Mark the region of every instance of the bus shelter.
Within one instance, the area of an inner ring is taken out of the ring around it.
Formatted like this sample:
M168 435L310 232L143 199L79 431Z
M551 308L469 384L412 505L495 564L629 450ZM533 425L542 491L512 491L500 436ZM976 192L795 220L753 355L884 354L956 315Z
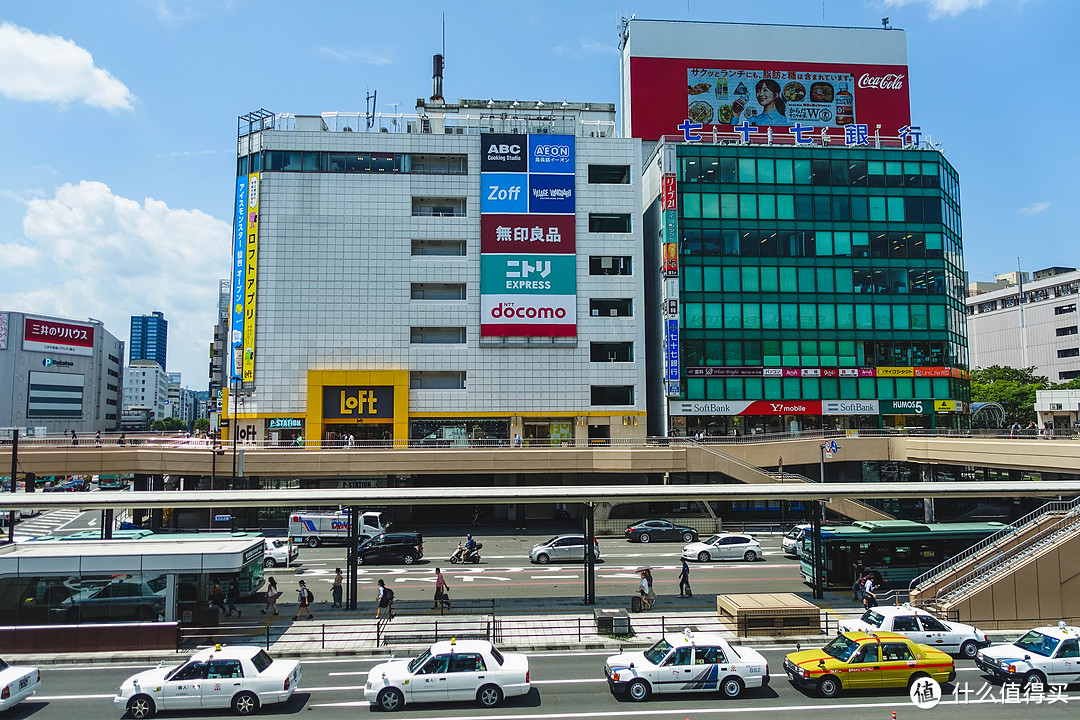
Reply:
M263 585L264 538L185 538L155 536L139 539L54 542L26 542L0 547L0 612L7 625L31 625L145 621L190 622L197 609L207 607L211 589L216 582L225 590L236 581L242 596L251 595Z

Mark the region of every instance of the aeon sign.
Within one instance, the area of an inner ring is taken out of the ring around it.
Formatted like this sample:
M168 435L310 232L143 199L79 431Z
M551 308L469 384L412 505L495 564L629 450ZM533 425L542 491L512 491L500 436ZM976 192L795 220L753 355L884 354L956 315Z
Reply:
M867 73L863 73L859 78L857 87L861 89L874 88L872 89L899 90L903 89L903 84L904 74L896 74L892 73L881 76L871 76Z

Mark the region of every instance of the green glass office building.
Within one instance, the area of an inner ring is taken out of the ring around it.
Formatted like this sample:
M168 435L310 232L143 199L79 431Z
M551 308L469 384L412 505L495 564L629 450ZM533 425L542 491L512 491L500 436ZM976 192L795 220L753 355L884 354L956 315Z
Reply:
M658 380L650 405L651 433L720 435L802 431L820 428L963 427L967 419L969 391L958 174L938 150L911 147L762 145L714 143L661 142L645 174L657 200L645 211L646 226L654 228L656 281L647 282L649 334L655 349L650 373Z

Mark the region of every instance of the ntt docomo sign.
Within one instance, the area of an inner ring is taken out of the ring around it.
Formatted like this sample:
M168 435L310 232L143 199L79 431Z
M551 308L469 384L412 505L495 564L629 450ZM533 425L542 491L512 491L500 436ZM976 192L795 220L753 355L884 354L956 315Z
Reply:
M553 295L481 295L482 334L499 335L558 337L572 337L576 335L576 304L574 296Z

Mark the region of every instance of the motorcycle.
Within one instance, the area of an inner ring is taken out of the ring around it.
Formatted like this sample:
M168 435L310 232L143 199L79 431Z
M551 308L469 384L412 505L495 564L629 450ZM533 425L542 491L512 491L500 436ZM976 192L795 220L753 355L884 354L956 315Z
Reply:
M450 556L449 560L451 564L464 563L479 563L481 558L480 554L483 544L478 542L471 550L466 551L464 544L460 544L457 550Z

